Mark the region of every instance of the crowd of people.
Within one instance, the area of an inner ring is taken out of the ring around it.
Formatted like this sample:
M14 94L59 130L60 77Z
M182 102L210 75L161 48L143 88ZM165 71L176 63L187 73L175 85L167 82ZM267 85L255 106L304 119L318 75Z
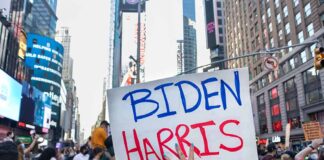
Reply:
M274 144L276 143L271 143L266 146L267 147L258 146L258 154L259 160L324 160L324 146L322 146L324 143L324 139L316 139L312 141L312 143L299 152L298 153L288 149L284 148L283 148L279 145Z
M15 132L8 132L5 138L0 141L0 160L115 160L112 139L110 132L110 124L106 121L102 121L99 127L95 129L92 133L91 137L89 137L86 143L81 146L61 146L51 147L47 146L44 148L38 146L40 142L40 136L35 133L31 135L32 139L32 143L31 143L25 148L25 144L15 138Z
M112 136L110 132L110 124L106 121L102 121L99 127L94 129L92 133L91 137L89 137L86 143L81 146L55 147L47 147L42 149L38 145L40 137L36 134L32 134L32 142L25 148L25 144L15 139L15 132L8 132L6 137L0 141L0 160L115 160L115 156L113 146ZM311 144L299 152L297 153L274 143L271 143L266 146L258 146L258 159L261 160L324 160L324 139L314 139ZM194 160L195 156L193 150L193 143L190 148L189 155L188 159L185 157L180 148L176 145L176 150L179 155L180 160ZM164 159L171 160L165 154Z

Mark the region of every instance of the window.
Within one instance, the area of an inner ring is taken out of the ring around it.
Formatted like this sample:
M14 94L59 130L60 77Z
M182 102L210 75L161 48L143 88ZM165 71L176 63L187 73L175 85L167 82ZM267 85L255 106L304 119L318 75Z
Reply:
M291 70L295 69L295 59L293 58L289 60L289 66Z
M306 103L307 105L310 104L317 102L322 99L322 92L320 80L319 76L316 72L315 68L313 67L309 69L302 73L303 75L304 87Z
M286 101L286 105L285 103L286 107L286 110L287 112L292 111L294 111L298 109L297 98L295 97L287 100Z
M290 24L288 22L285 26L286 35L288 35L290 32Z
M272 37L270 40L270 43L271 47L274 47L274 41Z
M290 79L285 82L284 83L284 92L286 93L290 91L295 88L295 85L294 78L292 78Z
M295 8L299 3L299 0L295 0L293 2Z
M219 34L223 34L223 28L220 27L219 30Z
M312 23L307 26L308 36L311 37L314 33L313 23Z
M257 100L258 104L264 104L265 103L264 98L264 94L261 94L261 95L257 97Z
M222 11L221 10L217 10L217 15L221 17L222 15Z
M287 44L287 46L291 46L292 44L291 40L289 40ZM289 53L292 49L292 47L291 47L288 49Z
M264 98L264 94L262 94L257 97L258 110L259 124L259 125L261 133L268 133L267 124L266 110Z
M268 17L271 17L271 11L269 7L267 10L267 13Z
M304 10L305 12L305 16L308 17L311 13L311 7L309 2L306 6L305 4Z
M303 31L299 32L298 35L299 43L302 43L304 40Z
M221 8L222 4L221 6L221 2L217 2L217 8Z
M279 132L282 131L282 127L281 120L277 121L276 121L272 123L273 127L273 131L275 132Z
M279 0L275 0L275 4L276 8L278 8L280 3L280 1Z
M300 53L302 63L305 63L307 60L307 55L305 49L304 51Z
M271 111L272 116L276 116L280 115L280 109L279 104L276 104L271 107L272 113Z
M278 94L277 87L275 87L271 89L270 92L270 99L272 100L278 98Z
M272 23L269 23L269 32L272 32Z
M281 23L281 18L279 13L276 17L277 18L277 22L278 24Z
M301 126L300 117L298 116L299 117L288 118L288 123L290 123L291 127L291 129L301 128Z
M281 29L280 29L278 33L279 33L279 37L281 41L283 38L283 33Z
M314 51L316 47L316 44L312 44L314 45L311 45L310 50L312 57L314 57Z
M288 15L288 9L286 5L283 10L284 12L284 17L287 17Z
M295 20L296 18L296 23L298 26L301 22L301 15L299 11L296 15Z
M222 19L218 19L218 25L222 25L223 23Z
M219 39L220 43L224 43L223 36L219 36Z
M262 15L262 21L264 24L266 20L265 15Z

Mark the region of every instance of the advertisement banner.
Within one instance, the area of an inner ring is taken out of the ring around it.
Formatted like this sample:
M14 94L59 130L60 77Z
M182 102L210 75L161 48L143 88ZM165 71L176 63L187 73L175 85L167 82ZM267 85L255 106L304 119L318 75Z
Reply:
M18 122L20 110L20 101L21 97L22 85L5 73L4 71L0 70L0 116L5 117L11 119Z
M62 45L53 39L43 36L35 34L29 33L27 35L27 52L25 56L25 65L34 70L31 79L31 85L36 87L52 100L52 107L51 113L52 115L51 120L55 122L50 122L50 124L59 124L60 120L60 108L59 99L60 95L62 74L63 66L63 55L64 50ZM45 112L48 112L48 108L46 111Z
M19 121L27 124L34 125L46 128L49 128L51 117L50 113L51 113L51 98L36 88L32 86L28 83L26 82L22 82L23 86L22 92L21 107L21 111ZM49 116L48 114L49 111Z
M207 48L209 49L213 49L217 48L216 39L215 25L214 10L213 0L205 0L205 8L206 26L207 44Z
M138 12L138 3L140 0L122 0L120 1L121 5L121 11L124 12ZM142 1L141 8L141 12L144 12L145 10L145 2L142 2L145 0L141 0Z
M136 83L136 78L137 72L136 68L137 48L137 38L138 18L136 13L123 13L123 17L122 20L123 26L127 26L122 28L122 63L121 61L122 69L122 81L120 85L121 86L128 86L132 85ZM146 32L145 23L145 16L141 16L143 17L141 26L141 30L140 53L140 58L141 56L140 63L141 67L140 68L140 73L141 77L140 78L141 82L143 82L145 77L144 67L145 47Z
M213 160L217 159L219 160L242 159L242 157L249 157L249 159L257 159L256 139L249 90L248 68L241 68L243 69L221 70L216 72L193 74L189 74L161 80L138 84L132 86L112 89L108 90L109 114L113 138L114 144L114 148L116 155L116 159L121 159L125 160L136 159L140 160L147 159L164 159L162 155L166 155L174 159L180 159L175 149L175 144L177 144L187 158L189 147L194 143L194 149L195 159Z

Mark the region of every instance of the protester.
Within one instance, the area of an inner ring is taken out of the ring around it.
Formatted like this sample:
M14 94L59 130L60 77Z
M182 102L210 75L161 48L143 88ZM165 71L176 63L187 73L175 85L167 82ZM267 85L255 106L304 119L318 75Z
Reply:
M56 155L57 157L56 150L53 148L46 148L42 153L39 158L38 160L56 160Z
M77 154L73 159L74 160L89 160L89 156L87 146L83 145L85 146L81 146L80 151L81 152Z
M311 144L307 147L301 151L295 156L295 160L304 160L306 156L310 154L309 158L307 159L315 160L324 160L324 158L322 155L321 159L320 159L318 154L317 152L317 148L322 144L323 144L324 139L317 139L313 140Z
M192 143L189 150L189 154L188 159L186 159L185 155L183 153L180 148L178 144L175 145L175 150L176 150L179 157L179 160L190 160L194 160L194 146ZM172 160L166 155L164 155L164 158L167 160Z
M17 160L18 158L18 151L17 146L14 142L10 141L5 141L1 143L0 144L0 160Z
M96 128L92 133L91 139L91 143L92 149L96 148L100 148L104 149L105 148L105 144L104 143L108 136L107 135L107 129L109 125L110 124L106 121L102 121L100 125L100 127Z
M90 160L100 160L103 154L104 154L104 150L102 148L98 147L93 149L93 154L90 156Z
M270 143L267 147L267 154L261 159L264 160L275 160L276 151L276 147L275 143Z
M112 135L111 137L110 133L108 137L105 141L105 145L107 149L107 152L105 152L106 157L110 158L108 159L111 160L115 160L115 155L113 147Z
M14 132L8 131L10 132L7 132L6 136L3 140L2 142L9 141L14 142L14 138L15 136Z

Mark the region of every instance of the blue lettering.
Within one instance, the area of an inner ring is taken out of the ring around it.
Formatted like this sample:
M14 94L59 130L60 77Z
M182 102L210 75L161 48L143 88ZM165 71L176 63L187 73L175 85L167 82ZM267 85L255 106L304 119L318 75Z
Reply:
M235 84L236 94L234 92L232 88L230 88L230 86L226 83L224 82L226 81L221 80L221 97L224 110L226 110L227 106L226 97L225 87L229 90L236 100L239 105L241 106L242 105L240 93L240 84L239 75L238 71L235 71L234 73L235 77L234 80Z
M174 111L170 112L170 108L169 105L165 91L165 87L171 86L174 84L172 83L165 83L167 84L163 84L156 87L153 89L157 90L161 89L162 93L163 93L163 97L165 102L166 108L167 111L164 113L158 115L158 118L160 118L168 116L175 115L176 113L176 111Z
M151 93L151 91L147 89L139 89L128 93L124 96L122 100L127 100L129 96L130 98L131 103L134 119L135 123L136 122L140 119L142 119L150 116L154 114L158 110L159 106L158 102L157 102L153 100L147 98L150 97ZM154 110L146 114L142 115L137 115L136 109L136 105L137 105L141 103L151 103L156 104L156 106ZM135 100L133 95L139 93L146 93L146 96L143 97Z
M185 81L181 81L175 84L175 86L178 86L180 93L181 98L185 113L187 113L195 111L199 106L201 102L201 93L199 87L193 83L189 81L183 80ZM186 84L191 86L197 91L198 95L198 99L195 105L192 107L188 109L187 107L185 95L182 87L183 84Z
M206 110L210 110L215 108L219 108L221 106L219 105L214 105L210 106L209 102L209 98L214 96L218 96L219 92L216 91L211 93L208 93L206 85L208 83L214 82L218 81L217 78L211 78L207 79L201 82L205 96L205 106Z

